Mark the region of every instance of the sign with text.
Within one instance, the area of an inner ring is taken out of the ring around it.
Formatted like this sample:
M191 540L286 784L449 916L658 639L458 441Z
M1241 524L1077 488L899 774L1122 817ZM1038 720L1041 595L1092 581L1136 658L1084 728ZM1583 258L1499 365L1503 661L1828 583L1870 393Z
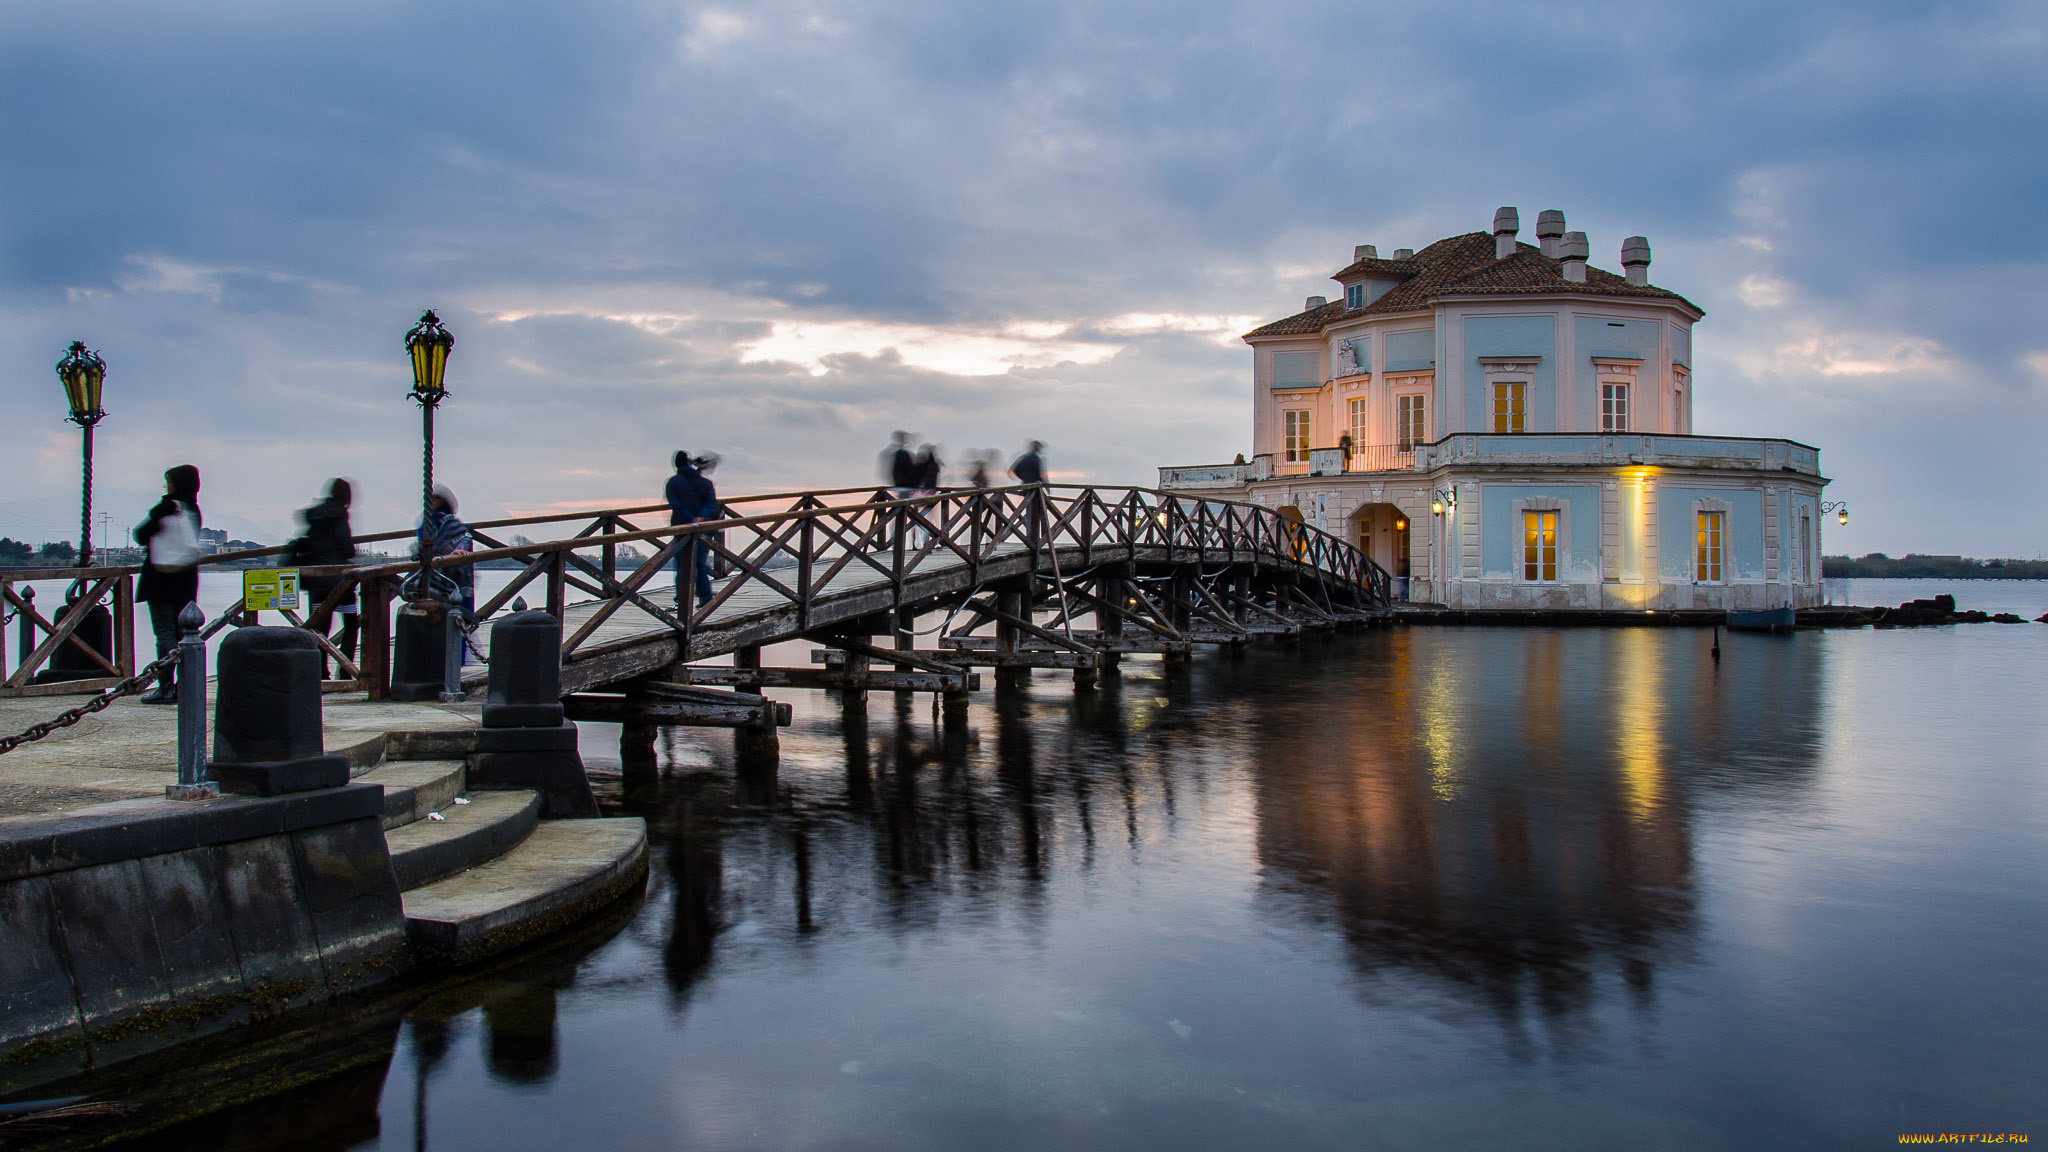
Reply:
M243 599L245 612L286 610L300 608L299 569L288 568L284 569L248 569L243 572Z

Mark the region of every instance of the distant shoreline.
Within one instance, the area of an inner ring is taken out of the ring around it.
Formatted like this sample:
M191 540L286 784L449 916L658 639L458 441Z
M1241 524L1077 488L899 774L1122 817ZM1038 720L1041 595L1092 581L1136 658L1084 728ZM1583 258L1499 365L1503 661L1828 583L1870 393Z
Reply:
M1987 560L1957 556L1910 555L1895 559L1879 553L1861 557L1823 556L1822 576L1829 579L1956 579L1979 580L2031 580L2048 579L2048 560L1993 559Z

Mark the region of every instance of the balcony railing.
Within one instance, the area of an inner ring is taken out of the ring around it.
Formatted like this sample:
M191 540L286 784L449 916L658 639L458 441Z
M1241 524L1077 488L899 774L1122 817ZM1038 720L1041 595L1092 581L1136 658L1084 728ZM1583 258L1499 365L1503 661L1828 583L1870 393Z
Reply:
M1818 449L1785 439L1648 434L1576 433L1471 434L1450 435L1434 444L1420 446L1421 469L1457 464L1560 464L1639 465L1781 471L1819 476Z

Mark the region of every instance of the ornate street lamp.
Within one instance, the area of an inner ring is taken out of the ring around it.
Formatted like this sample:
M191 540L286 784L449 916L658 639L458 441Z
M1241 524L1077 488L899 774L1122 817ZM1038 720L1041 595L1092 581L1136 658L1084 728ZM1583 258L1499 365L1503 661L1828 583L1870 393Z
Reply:
M410 396L421 405L423 416L423 516L431 512L433 481L433 418L435 410L446 394L444 379L447 360L454 343L454 337L441 323L434 310L428 309L406 335L405 346L412 362L414 381Z
M1845 501L1835 501L1831 502L1823 502L1820 507L1821 513L1824 515L1830 512L1837 512L1839 523L1845 527L1848 522L1849 516Z
M66 355L54 366L65 390L70 409L69 419L82 427L82 490L81 537L77 566L82 568L90 565L91 553L90 533L93 478L93 428L106 415L100 404L106 367L100 356L87 348L82 341L72 341Z

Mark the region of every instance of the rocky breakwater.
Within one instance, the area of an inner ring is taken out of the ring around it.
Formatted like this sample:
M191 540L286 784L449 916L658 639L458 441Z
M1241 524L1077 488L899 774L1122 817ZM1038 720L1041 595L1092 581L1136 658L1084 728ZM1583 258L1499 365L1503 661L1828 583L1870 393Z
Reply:
M1990 613L1974 610L1958 610L1953 594L1942 594L1934 597L1911 600L1892 608L1880 607L1826 606L1799 610L1797 616L1799 625L1814 627L1868 627L1887 628L1974 623L2018 624L2027 622L2025 618L2011 613ZM2044 615L2039 622L2048 622L2048 615Z

